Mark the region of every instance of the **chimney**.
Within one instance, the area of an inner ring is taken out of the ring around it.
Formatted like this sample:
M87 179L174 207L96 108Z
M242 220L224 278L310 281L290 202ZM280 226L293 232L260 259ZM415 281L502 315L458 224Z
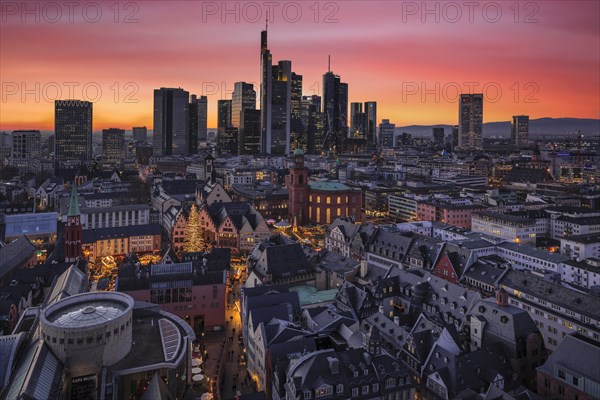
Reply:
M496 290L496 304L500 306L504 307L508 306L508 294L504 288L503 288Z
M334 375L339 373L339 361L337 358L333 357L327 357L327 359L331 373L332 374Z
M365 258L360 262L360 276L363 278L367 275L368 271L368 264Z

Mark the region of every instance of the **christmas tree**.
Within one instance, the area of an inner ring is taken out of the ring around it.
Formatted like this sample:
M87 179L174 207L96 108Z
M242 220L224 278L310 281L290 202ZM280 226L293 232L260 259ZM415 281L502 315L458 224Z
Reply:
M202 233L202 227L200 226L199 215L198 211L194 203L191 208L189 213L186 230L186 234L184 246L184 252L200 252L204 251L206 246L204 240Z

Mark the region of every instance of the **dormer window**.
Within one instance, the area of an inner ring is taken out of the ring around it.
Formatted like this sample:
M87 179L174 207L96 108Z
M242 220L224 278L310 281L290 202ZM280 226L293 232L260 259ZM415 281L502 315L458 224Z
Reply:
M343 394L343 386L342 384L338 384L336 387L336 394Z
M353 373L353 375L355 378L358 377L358 372L356 369Z
M310 399L311 399L311 392L307 390L305 390L304 393L304 398L305 400Z
M368 369L364 369L363 372L363 373L365 376L368 375Z

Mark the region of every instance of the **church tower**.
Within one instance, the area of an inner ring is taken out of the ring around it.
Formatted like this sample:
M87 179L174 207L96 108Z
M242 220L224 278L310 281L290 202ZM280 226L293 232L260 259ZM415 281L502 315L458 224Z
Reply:
M66 262L73 262L77 260L77 258L82 256L82 231L83 231L76 187L75 182L73 184L70 201L67 216L67 222L65 228L64 254Z
M308 178L308 170L304 163L304 151L299 147L293 152L293 166L290 170L287 184L289 192L289 201L288 205L289 209L289 221L293 226L304 225L308 223L308 200L309 195Z

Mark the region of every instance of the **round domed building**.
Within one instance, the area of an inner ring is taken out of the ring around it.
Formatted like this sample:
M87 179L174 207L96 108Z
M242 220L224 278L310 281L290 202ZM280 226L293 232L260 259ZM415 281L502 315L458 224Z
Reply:
M128 354L132 346L132 313L134 301L130 296L117 292L92 292L75 295L53 304L42 311L40 318L43 339L60 361L71 367L90 371L115 364Z

